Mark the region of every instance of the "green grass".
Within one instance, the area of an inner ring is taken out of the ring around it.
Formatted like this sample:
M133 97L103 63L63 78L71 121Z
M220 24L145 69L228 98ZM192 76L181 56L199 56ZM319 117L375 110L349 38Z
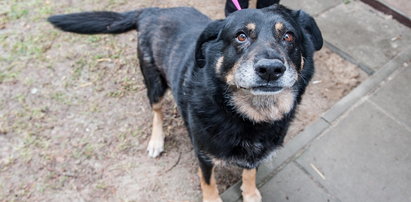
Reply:
M56 101L62 104L68 105L72 105L73 104L68 95L60 91L61 92L55 92L50 95L50 97L51 99Z
M71 153L72 158L77 159L88 159L97 158L97 151L98 151L105 145L103 145L99 143L94 143L90 142L90 140L84 138L80 140L80 144L81 146L74 148L73 149Z
M102 36L94 35L90 35L92 36L87 36L87 42L92 43L100 42L102 40Z
M23 6L25 5L21 3L17 3L16 1L13 2L15 3L10 6L10 10L7 14L7 16L9 19L10 20L17 20L23 17L28 15L29 14L29 10Z
M86 65L83 60L79 60L78 62L77 60L74 66L73 71L71 76L72 80L79 80L79 79L81 76L85 65Z
M96 184L95 187L95 188L105 190L108 188L108 184L107 186L104 182L100 182Z
M17 72L0 72L0 84L4 82L5 82L9 81L14 80L17 78L18 74Z
M120 98L130 94L133 92L135 92L143 89L144 87L140 85L139 85L137 80L127 77L120 81L120 87L116 90L109 93L108 94L109 97L113 97Z

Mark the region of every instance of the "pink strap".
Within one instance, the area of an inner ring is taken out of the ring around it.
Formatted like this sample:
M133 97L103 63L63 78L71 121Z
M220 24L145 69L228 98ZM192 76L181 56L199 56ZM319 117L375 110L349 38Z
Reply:
M238 1L239 0L232 0L233 3L237 9L237 10L241 10L241 7Z

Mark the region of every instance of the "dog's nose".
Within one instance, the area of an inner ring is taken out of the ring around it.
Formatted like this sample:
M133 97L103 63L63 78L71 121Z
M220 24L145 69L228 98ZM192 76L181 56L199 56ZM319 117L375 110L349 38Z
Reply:
M276 80L282 76L286 70L286 68L281 60L275 59L260 59L254 66L257 75L263 79L267 81L271 81Z

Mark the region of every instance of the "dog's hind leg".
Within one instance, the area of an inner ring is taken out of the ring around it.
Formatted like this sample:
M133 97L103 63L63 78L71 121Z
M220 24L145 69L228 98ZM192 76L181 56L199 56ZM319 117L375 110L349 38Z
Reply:
M261 202L262 200L261 194L260 193L256 186L256 169L244 169L242 175L242 185L241 187L243 199L244 202Z
M214 175L214 167L212 163L204 158L199 156L199 161L200 167L198 173L200 180L201 187L203 198L203 202L222 202L222 200L219 195L216 182Z
M149 54L140 49L140 43L139 46L138 56L139 54L140 67L144 77L145 84L147 88L147 95L149 99L153 112L153 120L152 133L148 144L147 151L149 156L154 158L158 156L163 152L164 148L164 138L163 123L162 104L162 100L168 88L167 83L157 67L153 64L152 58Z

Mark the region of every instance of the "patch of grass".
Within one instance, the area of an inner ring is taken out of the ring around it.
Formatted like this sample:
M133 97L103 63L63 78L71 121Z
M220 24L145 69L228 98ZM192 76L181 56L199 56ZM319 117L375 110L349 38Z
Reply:
M107 57L106 55L96 54L94 57L95 60L100 60L104 58L108 58Z
M347 4L351 3L351 0L342 0L344 4Z
M108 10L110 10L124 4L126 4L127 0L109 0L106 6L107 6Z
M23 118L25 118L28 117L26 112L21 112L21 111L16 113L17 118L21 118L19 119L17 119L12 125L9 131L12 131L17 134L21 133L25 133L26 131L29 127L29 122Z
M77 61L74 66L74 67L71 77L74 80L79 80L82 74L83 68L84 70L84 65L82 61Z
M23 94L19 94L14 97L21 105L25 106L26 104L26 96Z
M26 163L31 161L33 157L33 153L32 152L34 151L30 148L24 147L19 150L19 160L21 160L25 162L26 162Z
M22 3L18 3L15 1L13 2L15 3L10 6L10 10L7 14L7 16L9 19L10 20L17 20L27 15L28 15L29 11L27 8L24 8Z
M8 36L4 34L3 34L1 35L0 36L0 42L1 44L7 40Z
M143 89L144 87L138 84L137 80L126 77L123 81L120 82L120 89L113 91L109 93L108 94L109 97L116 97L118 98L123 97L133 92L135 92Z
M12 153L12 155L5 158L4 159L1 163L0 161L0 171L6 171L9 167L10 166L14 164L17 160L13 155ZM0 185L1 187L1 183Z
M92 113L100 112L101 111L98 103L92 103L90 107L89 106L89 111Z
M45 54L52 46L54 41L58 36L58 32L55 30L43 30L43 27L36 23L31 23L28 21L33 27L27 28L28 27L23 27L17 30L12 30L4 34L0 35L0 45L4 50L6 54L2 54L0 57L0 61L6 62L9 67L16 66L23 68L28 64L39 63L47 61L47 54ZM48 65L42 64L41 67L44 67ZM30 63L27 61L31 59Z
M120 98L125 96L125 92L120 90L116 90L118 91L113 91L108 93L107 95L110 97L116 98Z
M91 43L95 43L101 41L102 40L102 36L94 35L89 36L87 37L87 41Z
M46 58L44 53L49 49L51 37L57 37L53 34L44 33L40 35L26 35L18 36L15 38L11 38L9 42L2 43L6 46L7 46L10 51L12 57L18 58L21 60L25 60L29 59L34 58L38 61L42 61Z
M36 119L41 119L45 117L46 115L46 113L44 112L48 111L48 107L44 107L40 108L35 108L31 110L31 118Z
M73 149L71 155L74 159L80 159L82 155L82 153L80 149Z
M91 144L87 144L84 148L83 153L84 156L88 159L92 158L95 154L95 149L96 149L94 145Z
M0 72L0 84L4 82L5 82L9 81L14 80L17 78L18 74L17 72Z
M7 13L6 11L6 18L7 18L5 22L8 22L18 20L24 18L29 18L34 21L42 20L46 17L53 13L53 8L51 4L47 1L39 0L27 0L23 1L17 0L9 0L5 6L9 8Z
M36 81L32 78L28 78L30 77L26 78L23 80L23 84L27 86L32 86L35 82Z
M56 92L52 94L51 94L50 98L53 100L54 100L62 104L71 105L72 103L67 95L62 92Z
M121 83L122 89L124 89L126 91L130 92L140 90L140 87L135 79L127 78L125 78Z
M119 143L117 147L117 150L121 152L127 151L128 150L134 146L129 142L131 141L125 141L120 143Z
M67 182L69 178L67 177L69 176L61 175L63 176L59 176L59 178L55 188L58 189L56 188L60 188L64 187L64 186Z
M54 13L54 9L50 6L50 4L46 2L42 6L38 6L37 15L35 19L38 20L42 20L47 17L53 14Z
M133 137L137 137L138 136L142 133L142 129L138 128L136 130L131 132L131 136Z
M85 142L85 140L82 140L84 146L83 146L80 148L74 149L72 153L72 157L76 159L82 159L80 158L90 159L96 156L96 150L98 150L99 146L100 145L89 143L91 142Z
M35 190L40 193L44 193L46 189L46 186L42 183L36 183L36 185Z
M103 182L100 182L98 183L94 186L98 189L102 189L103 190L107 189L108 186Z
M33 134L30 133L30 134L25 135L23 138L23 143L25 148L36 147L36 148L45 149L49 148L49 144L47 140L44 138L40 136Z

